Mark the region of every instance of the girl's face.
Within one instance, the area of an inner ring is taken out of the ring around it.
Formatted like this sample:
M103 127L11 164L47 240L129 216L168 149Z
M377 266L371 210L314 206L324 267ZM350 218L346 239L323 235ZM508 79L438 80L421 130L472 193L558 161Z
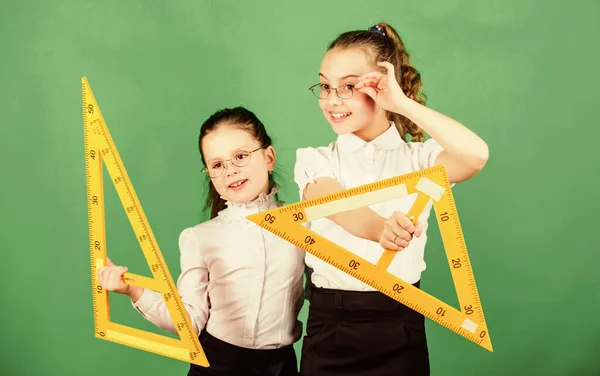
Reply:
M332 88L346 89L353 88L360 76L376 69L368 57L364 49L356 48L349 49L332 49L325 54L320 69L320 82L323 89L329 88L331 93L324 99L319 99L319 104L326 118L331 125L335 133L340 134L352 133L368 141L374 139L389 126L384 110L378 107L372 99L366 94L354 89L352 96L347 99L341 99Z
M216 191L226 200L241 204L250 202L257 198L261 193L269 194L269 171L273 170L275 162L275 150L270 146L264 148L250 133L233 125L224 124L203 137L201 144L204 157L209 174ZM220 177L212 177L221 173Z

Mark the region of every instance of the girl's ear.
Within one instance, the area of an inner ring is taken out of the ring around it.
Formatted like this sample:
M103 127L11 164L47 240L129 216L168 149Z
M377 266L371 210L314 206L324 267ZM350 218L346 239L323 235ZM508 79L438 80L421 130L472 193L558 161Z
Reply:
M269 146L265 148L264 154L267 165L267 167L269 171L273 171L275 164L276 157L274 148L271 146Z

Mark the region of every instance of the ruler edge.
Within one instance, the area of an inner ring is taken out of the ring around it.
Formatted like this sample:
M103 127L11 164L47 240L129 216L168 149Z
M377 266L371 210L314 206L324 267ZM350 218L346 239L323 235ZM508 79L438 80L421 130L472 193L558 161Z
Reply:
M91 273L93 313L95 332L97 337L105 333L107 325L110 321L110 310L106 309L104 313L104 307L109 306L109 295L102 289L100 294L103 301L99 301L97 289L100 284L97 276L98 268L94 257L96 253L93 243L94 238L93 235L94 231L92 223L93 214L92 209L93 194L90 183L93 173L92 171L97 168L102 168L102 163L100 160L94 161L94 167L88 158L90 151L94 149L91 146L94 137L89 128L88 123L86 96L86 92L89 88L86 81L82 80L82 105L84 125L84 142L85 156L86 184L86 205L88 213L88 226ZM106 244L105 233L105 216L103 205L99 215L103 218L100 224L102 237L102 247ZM100 174L100 194L99 198L104 195L104 190L102 178L102 174Z
M351 188L346 189L305 200L300 201L277 208L271 210L275 211L288 212L292 211L303 210L307 207L317 206L329 202L339 200L343 200L351 196L359 195L362 190L369 188L368 192L384 189L386 185L392 186L397 185L404 184L417 178L423 178L433 174L442 172L441 170L445 171L445 166L441 164L405 174L399 175L384 179L371 183L364 184ZM336 198L346 192L348 197L342 198ZM303 223L309 221L305 218L296 223ZM256 215L268 212L267 210L253 215ZM383 199L374 203L387 200ZM417 192L407 194L409 195L417 193ZM379 185L382 187L377 187ZM443 188L450 189L445 187Z
M88 220L93 219L91 198L93 197L89 182L92 170L98 168L99 183L103 195L99 199L102 215L102 237L106 238L103 171L102 166L106 166L108 174L112 177L109 168L104 162L103 153L98 153L94 166L90 166L88 155L89 151L95 149L91 145L97 146L105 143L93 139L98 137L92 136L87 114L87 96L91 100L102 130L108 141L113 141L107 145L111 148L116 161L120 165L125 182L129 187L136 208L143 221L148 225L146 230L156 245L155 250L158 257L158 263L163 271L165 281L161 281L155 274L159 271L153 271L148 259L149 250L139 243L140 247L153 278L145 277L154 281L154 286L162 286L173 295L173 299L165 300L165 293L160 292L162 298L175 325L177 336L176 341L180 342L190 355L190 362L208 368L211 366L197 334L190 339L181 336L182 332L177 326L173 315L174 311L181 311L183 318L183 322L190 330L191 335L195 333L191 319L179 294L165 259L159 247L139 199L112 137L89 82L85 76L81 78L82 92L82 108L84 125L86 182L86 205L88 209ZM107 333L111 324L154 335L156 339L163 338L171 341L174 338L110 321L110 307L108 291L103 289L106 301L106 320L102 323L95 318L102 313L102 307L98 307L94 300L95 337L166 357L179 360L183 360L158 351L149 350L100 335L101 332ZM93 232L90 224L89 229L92 292L93 297L96 289L100 285L97 276L97 267L94 257L94 248L91 242L93 238ZM131 227L133 227L129 213L125 212ZM107 255L106 240L105 238L103 244L105 254ZM192 353L196 351L196 343L199 351L193 358ZM117 194L118 190L113 180L112 184ZM120 203L124 206L123 200L118 194ZM140 340L153 342L142 338L135 337ZM156 345L163 345L164 343L156 341ZM171 284L174 291L168 290ZM203 364L198 364L201 360L205 360ZM103 323L104 329L98 326Z
M449 325L442 324L441 319L437 320L433 314L426 310L422 312L413 308L410 299L404 299L398 300L393 295L379 289L375 285L378 280L373 280L373 283L366 282L366 278L362 277L360 273L353 274L341 268L336 267L333 263L326 260L322 257L315 255L316 252L305 251L316 257L370 286L376 289L383 294L421 313L433 321L463 337L487 349L482 343L489 343L489 347L492 349L490 337L486 335L487 339L477 339L473 337L474 333L461 326L460 324L456 325L457 330L452 329ZM422 295L427 299L435 300L445 306L449 310L455 312L463 318L468 319L482 327L488 335L487 323L470 320L469 316L448 303L421 289L418 289L400 278L388 272L382 271L387 275L382 278L392 279L405 287L405 289L414 289L416 295ZM304 232L327 243L330 243L340 251L347 253L354 261L364 262L374 269L378 269L376 265L358 255L354 254L345 248L340 246L319 234L312 231L303 226L299 226L293 231ZM277 236L276 229L271 224L264 228ZM295 244L289 240L281 237L299 248L304 249L304 246ZM464 335L459 332L464 329ZM302 244L301 240L296 243ZM325 252L320 252L322 256ZM337 259L332 258L333 262ZM294 237L287 235L292 239Z
M445 236L442 230L443 222L440 215L442 200L448 200L447 205L451 207L454 211L456 216L456 221L457 231L464 246L464 257L466 258L468 266L468 271L473 281L474 294L479 305L481 314L480 323L484 325L489 337L489 331L487 327L487 322L485 318L481 296L478 289L473 266L468 250L468 248L457 207L447 173L444 168L444 172L442 175L446 189L439 202L434 202L433 206L444 251L452 277L453 283L455 287L455 292L458 302L462 310L463 304L461 296L458 292L457 280L454 277L454 269L451 264L451 259L448 250L447 244L449 243L447 239L454 235L448 232Z
M96 103L100 115L99 124L106 142L98 141L98 144L107 146L112 150L113 158L118 166L110 168L107 163L103 163L112 179L113 178L112 169L117 169L121 172L124 179L124 185L128 185L134 207L134 212L137 211L144 225L146 231L145 235L149 235L148 244L143 244L137 239L148 266L153 276L152 278L141 276L145 278L153 280L152 286L143 286L144 288L153 290L152 287L163 285L164 288L154 290L160 293L172 319L181 315L185 328L189 328L189 333L194 334L193 326L182 302L181 305L177 304L177 300L181 300L175 283L170 273L166 262L155 237L143 208L120 156L106 124ZM177 330L182 341L194 346L198 342L198 350L203 353L203 350L195 337L191 335L189 339L181 336L181 331ZM119 199L124 210L126 209L120 190L124 190L127 188L117 188L113 181L113 186L117 192ZM132 219L130 213L125 213L133 229ZM167 294L175 298L175 302L166 299ZM156 271L152 270L151 264L155 264L159 266ZM154 257L156 257L156 262L152 262Z
M461 299L458 292L455 276L456 271L450 266L451 262L441 226L441 220L437 214L441 211L441 201L446 199L455 212L456 222L459 226L460 237L465 245L465 254L468 259L468 273L472 276L475 293L472 297L479 305L482 320L470 320L476 323L479 327L483 327L486 334L485 338L478 342L471 341L493 353L493 348L481 297L478 289L472 264L468 252L457 207L452 192L452 188L448 178L446 167L442 163L427 168L396 176L327 194L307 200L297 202L246 216L248 220L278 236L272 229L276 229L275 225L269 224L265 220L255 221L250 218L265 217L266 214L300 212L304 213L304 217L297 221L284 221L279 225L281 233L286 226L302 226L307 231L325 240L330 241L319 234L301 225L312 220L307 218L305 209L311 207L338 200L342 201L356 195L369 193L395 185L405 184L418 179L431 177L432 175L441 174L444 192L437 202L425 193L433 203L433 207L436 215L440 236L452 278L455 293L460 306L460 310L425 291L419 290L424 294L438 300L464 315ZM437 320L426 315L430 319L465 338L469 338L443 324ZM347 274L351 274L322 259L326 263ZM407 194L424 193L416 189L418 181L414 185L415 191ZM321 258L306 250L304 246L300 246L291 243L316 257ZM408 283L388 272L384 272L406 283ZM448 231L447 236L452 236L457 233ZM484 342L488 343L489 348L481 344ZM380 292L398 301L393 297L381 291ZM341 247L344 251L351 252L345 248ZM376 202L389 200L385 198ZM369 262L360 256L354 255L364 260ZM335 214L346 211L341 210Z

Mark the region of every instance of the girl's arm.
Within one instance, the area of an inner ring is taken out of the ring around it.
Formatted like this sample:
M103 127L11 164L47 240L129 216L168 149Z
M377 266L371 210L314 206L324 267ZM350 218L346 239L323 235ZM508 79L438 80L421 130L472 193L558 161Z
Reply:
M390 218L384 218L366 206L364 207L334 214L327 217L353 235L359 237L376 242L379 242L383 248L399 251L408 246L413 234L418 237L421 233L422 229L422 225L419 221L416 227L403 213L397 212ZM303 198L306 200L337 192L345 188L336 180L329 177L321 177L314 179L314 183L307 184L303 192Z
M359 237L373 241L378 242L381 236L385 219L368 207L364 207L353 210L334 214L327 217L353 235ZM337 180L327 177L321 177L314 180L315 184L308 184L304 191L304 199L311 199L340 191L344 189L342 185Z
M181 273L177 282L177 288L184 306L190 318L195 331L198 335L206 323L209 315L207 285L208 287L208 271L198 247L198 243L192 229L186 229L181 233L179 241L181 256ZM161 294L157 292L124 283L123 274L127 271L126 267L114 265L109 259L108 265L98 271L99 282L106 290L128 295L131 299L132 304L146 319L162 329L177 334L175 325Z
M208 290L209 274L204 259L199 242L193 228L186 228L180 235L179 240L181 273L177 281L177 288L184 306L190 318L195 331L198 335L206 324L209 315L208 300ZM157 326L172 333L177 333L173 320L160 293L146 289L140 298L132 304L145 318Z
M394 66L387 62L379 62L378 65L387 68L387 75L377 71L367 73L359 78L355 88L368 95L382 108L402 115L410 119L432 137L444 150L437 155L435 164L445 164L450 182L454 183L469 179L478 173L484 166L488 160L489 152L487 144L479 137L459 122L414 101L406 96L400 87L395 77Z
M484 166L488 160L489 152L487 144L477 135L459 122L406 97L402 97L396 105L394 111L410 119L441 145L444 150L439 153L434 164L444 164L446 168L450 182L454 183L468 180L477 174Z
M198 336L205 325L208 318L208 306L206 296L207 277L208 275L206 269L194 267L185 269L177 281L177 287L184 307L189 317L194 330ZM132 301L133 306L141 313L143 317L161 329L177 334L177 330L174 323L167 306L161 294L155 291L145 289L137 301Z

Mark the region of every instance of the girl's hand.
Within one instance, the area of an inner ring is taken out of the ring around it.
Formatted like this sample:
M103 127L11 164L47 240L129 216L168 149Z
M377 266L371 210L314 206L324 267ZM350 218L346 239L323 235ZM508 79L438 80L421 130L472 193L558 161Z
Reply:
M107 265L101 268L97 273L99 282L103 289L121 294L130 295L132 291L132 286L125 283L123 279L123 274L127 272L128 268L125 266L118 266L114 265L110 259L107 259Z
M416 226L404 213L397 211L390 218L385 221L380 241L381 246L386 249L401 251L408 246L414 235L418 237L420 236L423 230L423 224L417 221Z
M402 107L402 102L408 99L395 78L394 66L388 62L378 62L377 65L387 68L387 75L377 71L369 72L359 77L355 87L358 91L369 95L376 103L379 107L392 112L400 113L398 109Z

